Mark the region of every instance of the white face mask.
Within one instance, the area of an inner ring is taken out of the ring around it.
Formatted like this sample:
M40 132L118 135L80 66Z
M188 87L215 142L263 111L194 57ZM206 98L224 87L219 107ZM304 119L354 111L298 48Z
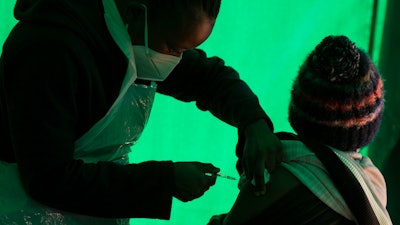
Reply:
M143 6L145 11L145 46L134 45L133 48L135 59L137 71L137 78L145 80L162 81L166 79L171 72L177 65L180 61L182 57L182 53L179 57L171 55L160 53L149 48L148 45L147 8L144 4Z
M133 46L133 51L135 56L135 60L137 69L137 77L140 79L148 80L161 81L165 80L171 72L177 65L180 62L181 56L179 57L174 56L160 53L148 48L147 46Z

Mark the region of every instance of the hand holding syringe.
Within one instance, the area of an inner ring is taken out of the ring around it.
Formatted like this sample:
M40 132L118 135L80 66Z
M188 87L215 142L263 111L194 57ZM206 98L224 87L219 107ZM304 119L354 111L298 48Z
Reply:
M237 180L237 178L234 178L234 177L219 173L205 173L205 175L210 176L215 176L224 178L232 180Z

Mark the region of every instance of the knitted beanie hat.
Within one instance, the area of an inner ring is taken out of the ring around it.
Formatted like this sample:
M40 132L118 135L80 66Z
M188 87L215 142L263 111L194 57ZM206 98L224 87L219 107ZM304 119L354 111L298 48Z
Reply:
M353 151L370 143L378 130L382 117L384 102L384 96L383 83L379 73L369 57L365 52L357 48L355 44L345 36L328 36L314 49L300 68L299 73L293 84L289 109L289 122L298 135L314 139L322 143L344 151Z

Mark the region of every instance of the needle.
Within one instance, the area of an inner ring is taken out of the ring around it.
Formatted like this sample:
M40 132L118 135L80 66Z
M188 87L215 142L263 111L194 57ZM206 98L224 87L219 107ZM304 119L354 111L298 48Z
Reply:
M210 176L216 176L232 180L237 180L237 179L231 176L225 175L226 174L216 173L205 173L205 175Z

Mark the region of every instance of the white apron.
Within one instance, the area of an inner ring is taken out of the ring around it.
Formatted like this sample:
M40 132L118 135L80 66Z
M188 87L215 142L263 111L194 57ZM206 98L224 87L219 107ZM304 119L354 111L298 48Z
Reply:
M136 72L134 67L130 64L119 96L105 116L99 121L86 133L75 142L75 148L74 157L88 162L111 161L121 164L126 164L129 162L128 155L130 148L139 138L147 122L153 102L156 89L156 85L153 81L151 86L135 84L133 82ZM24 191L20 180L16 164L12 164L0 161L0 225L7 225L11 224L20 225L107 225L116 225L129 224L129 219L109 219L78 215L53 209L43 205L31 199Z
M128 65L125 77L121 87L119 95L105 116L100 120L86 133L75 142L74 158L83 160L88 163L94 163L100 161L112 161L119 164L125 164L129 163L128 154L132 145L136 143L142 132L147 122L152 106L156 89L156 84L154 81L150 86L134 84L137 77L137 72L130 38L115 5L114 1L110 0L103 0L105 11L105 20L111 34L117 44L126 56L128 61ZM65 212L45 206L35 201L28 196L24 190L20 180L16 163L7 163L0 160L0 225L119 225L124 225L129 224L129 219L108 219L79 215Z

